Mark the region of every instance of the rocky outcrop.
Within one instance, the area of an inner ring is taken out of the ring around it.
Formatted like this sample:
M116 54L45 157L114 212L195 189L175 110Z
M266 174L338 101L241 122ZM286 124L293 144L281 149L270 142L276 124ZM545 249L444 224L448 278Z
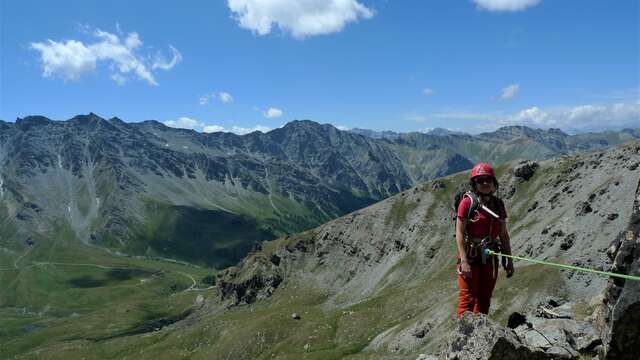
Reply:
M515 313L510 316L509 327L513 329L524 344L530 348L543 351L554 358L563 359L577 359L582 356L591 358L597 355L602 343L600 337L593 324L593 316L578 320L574 310L576 303L572 302L564 302L557 298L550 298L543 301L526 315Z
M602 359L636 359L640 350L640 282L636 281L617 278L612 278L605 289L603 303L599 309L596 324L603 340L603 347L601 353ZM614 261L611 271L619 273L640 276L640 183L638 189L635 195L634 207L632 219L627 230L624 235L616 240L607 251L607 255Z
M440 359L451 360L475 360L479 359L496 360L539 360L554 359L553 355L548 354L541 350L531 349L521 341L515 331L495 323L485 315L465 312L459 320L456 327L446 341L441 352Z
M536 169L540 166L538 163L530 161L525 161L518 164L514 169L514 174L516 177L525 181L529 180L534 174Z
M258 256L250 257L251 261L245 261L243 268L233 267L226 269L218 274L216 282L218 289L218 295L220 299L229 301L229 305L232 306L243 304L250 304L254 302L271 296L275 290L282 283L283 279L281 272L277 269L277 264L273 262L273 256L270 262L264 257Z

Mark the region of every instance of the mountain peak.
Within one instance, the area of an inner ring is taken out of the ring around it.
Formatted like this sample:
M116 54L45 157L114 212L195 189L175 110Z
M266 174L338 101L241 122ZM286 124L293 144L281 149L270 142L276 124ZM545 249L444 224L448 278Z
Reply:
M96 114L92 112L88 113L90 114L84 115L78 115L69 120L70 123L78 125L96 125L102 122L106 122L107 121Z
M47 126L53 121L43 116L28 116L23 118L17 118L15 123L21 130L25 131L35 127Z
M494 133L520 133L524 135L539 134L551 134L565 136L569 136L559 128L550 128L546 129L534 128L522 125L511 125L509 126L504 126L497 129Z
M323 125L314 121L306 119L301 119L303 120L294 120L288 123L283 127L286 128L290 127L294 128L308 128L319 127L323 126Z
M445 128L435 128L425 133L431 135L438 136L457 135L463 134L462 132L450 130Z

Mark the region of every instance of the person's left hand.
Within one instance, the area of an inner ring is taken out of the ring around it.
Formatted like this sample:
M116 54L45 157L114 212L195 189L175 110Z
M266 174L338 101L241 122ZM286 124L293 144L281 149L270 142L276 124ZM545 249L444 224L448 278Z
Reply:
M506 277L509 278L513 276L515 270L514 269L513 263L512 259L509 259L507 263L505 268L506 272Z

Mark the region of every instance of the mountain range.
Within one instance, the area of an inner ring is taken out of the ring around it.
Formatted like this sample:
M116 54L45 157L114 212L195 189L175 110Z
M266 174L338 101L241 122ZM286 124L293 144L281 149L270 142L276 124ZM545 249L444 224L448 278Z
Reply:
M0 211L16 230L2 237L1 246L16 250L23 248L25 239L44 242L57 223L66 222L84 243L102 246L117 252L175 259L220 268L233 265L260 242L311 228L342 215L372 204L422 182L467 169L480 160L499 163L516 159L543 159L562 154L600 149L640 137L640 131L632 129L594 134L568 135L557 129L541 130L515 126L473 136L439 131L429 134L411 133L379 138L341 130L329 125L306 120L291 122L267 133L254 132L243 136L222 132L206 134L190 130L171 128L153 120L130 124L117 118L107 120L89 113L61 122L38 116L21 117L13 123L0 121Z
M459 338L472 326L484 331L488 321L472 319L456 323L455 249L450 205L454 194L466 187L470 165L483 159L495 163L501 195L507 206L514 253L528 258L621 273L638 273L640 249L635 245L639 226L640 146L636 130L597 134L567 135L560 131L510 127L482 135L401 133L397 138L374 138L307 121L296 121L265 134L257 132L242 136L225 133L206 134L167 127L156 121L131 123L90 114L61 122L34 116L0 124L0 280L6 286L0 294L0 357L102 358L397 359L416 358L420 353L444 358L452 352L477 354L478 349L461 347ZM579 358L623 359L637 349L637 284L517 261L514 279L499 278L490 315L492 321L513 326L519 346L528 346L538 359ZM493 331L510 335L510 329Z

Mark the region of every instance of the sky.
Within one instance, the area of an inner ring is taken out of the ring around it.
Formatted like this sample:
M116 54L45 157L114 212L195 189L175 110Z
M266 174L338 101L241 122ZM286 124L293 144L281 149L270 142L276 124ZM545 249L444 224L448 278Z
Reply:
M63 0L59 1L1 0L0 5L0 119L10 121L30 115L42 115L58 121L93 112L105 118L117 117L128 122L159 120L169 126L188 128L203 132L230 131L241 134L278 128L293 120L308 119L345 129L359 128L405 132L444 128L472 133L491 131L506 125L524 125L539 128L559 128L569 133L640 128L640 2L633 0L292 0L195 0L187 2Z

